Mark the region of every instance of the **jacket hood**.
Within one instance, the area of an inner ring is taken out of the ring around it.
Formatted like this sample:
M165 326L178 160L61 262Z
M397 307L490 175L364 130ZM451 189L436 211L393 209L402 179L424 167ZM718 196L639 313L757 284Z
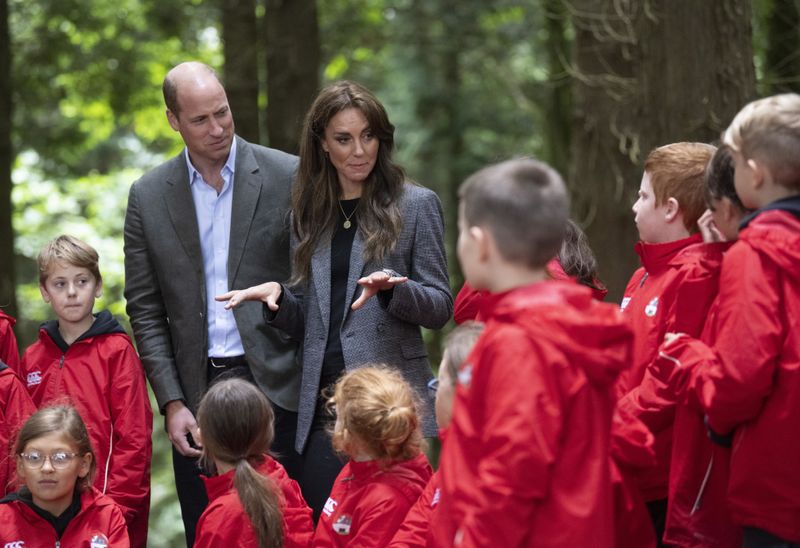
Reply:
M754 249L767 257L794 278L800 277L800 196L778 201L753 213L742 225L740 240L744 241Z
M16 319L13 317L9 315L2 310L0 310L0 319L6 320L12 327L16 324Z
M612 385L621 371L629 366L633 334L618 306L597 301L589 288L571 282L557 281L545 281L491 296L495 301L492 320L520 325L535 339L540 333L543 340L552 341L571 363L581 368L591 383L602 386Z
M98 336L116 333L126 334L126 332L109 311L105 310L95 315L95 320L88 330L75 340L72 344ZM58 320L51 320L42 324L40 328L40 339L44 335L48 336L62 351L66 351L70 345L65 342L58 329Z
M234 480L235 470L231 470L225 473L213 476L200 476L204 484L209 500L212 501L230 492L234 487ZM278 467L278 463L270 455L264 455L264 460L254 466L257 472L262 475L271 477ZM276 484L275 478L272 478Z
M353 481L365 481L380 474L386 474L387 478L391 478L394 485L402 491L408 491L410 485L415 485L421 489L425 487L431 475L431 468L424 453L405 461L393 462L387 467L385 462L374 460L358 462L350 460L349 465ZM417 497L420 492L416 492Z

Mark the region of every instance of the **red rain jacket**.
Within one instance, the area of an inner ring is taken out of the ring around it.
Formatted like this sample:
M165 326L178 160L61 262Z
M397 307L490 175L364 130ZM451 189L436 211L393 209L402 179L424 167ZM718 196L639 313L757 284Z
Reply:
M94 486L115 501L123 512L128 525L132 547L142 547L146 545L150 495L150 466L152 451L151 439L153 416L146 388L143 368L128 336L108 311L98 314L91 328L65 349L55 321L47 322L39 332L39 339L25 351L21 366L21 375L35 404L39 407L62 402L74 404L86 424L96 456L97 472Z
M730 462L728 501L733 520L742 525L759 528L792 542L800 542L800 434L800 403L800 328L800 198L796 197L774 203L750 217L739 235L739 239L724 256L720 277L719 308L710 329L713 351L698 341L683 341L703 356L708 365L699 379L698 396L707 414L710 427L719 434L734 433Z
M734 524L727 508L726 493L728 477L729 450L711 443L703 419L705 413L694 393L695 380L707 365L703 353L694 352L694 346L685 344L693 339L687 335L667 346L662 344L654 366L648 368L642 384L651 387L650 392L660 394L664 399L675 403L673 441L669 482L669 502L663 540L670 545L686 548L732 548L741 546L741 529ZM723 253L730 247L731 243L705 244L705 257L684 280L684 287L701 287L716 297ZM711 327L718 311L718 303L716 299L709 311L701 339L711 345ZM676 306L679 310L694 307L696 297L692 291L682 291Z
M430 529L437 545L518 547L523 546L593 546L602 548L614 546L613 490L609 459L611 422L615 402L613 387L619 373L629 362L632 333L617 307L595 301L589 288L562 281L545 281L491 296L485 330L459 373L453 417L441 457L442 499Z
M656 536L649 513L634 480L635 476L654 465L653 436L647 427L634 416L622 416L618 408L613 417L611 432L610 462L612 477L614 508L615 548L656 548Z
M656 458L656 466L637 474L636 480L645 502L667 498L675 402L659 391L646 373L657 357L658 350L667 332L683 332L695 336L699 335L716 291L716 280L706 286L699 277L693 285L685 282L696 272L705 257L705 248L700 235L696 234L686 239L660 244L637 243L636 250L641 259L642 267L635 272L627 286L621 306L635 333L632 367L620 375L616 390L620 397L619 406L627 416L635 416L647 426L655 436L654 447ZM679 300L692 306L679 306Z
M0 362L0 497L16 490L16 458L12 453L19 428L36 409L23 385L14 371Z
M313 543L313 547L325 547L376 548L386 546L398 529L409 510L419 497L433 473L423 453L407 461L393 463L387 468L383 468L380 461L348 462L338 476L318 522Z
M210 503L199 519L196 531L195 547L206 547L211 548L241 546L256 546L257 542L252 525L233 486L234 471L232 470L222 475L203 479ZM310 546L314 530L311 511L302 496L299 485L289 477L282 465L266 454L264 462L256 468L259 473L270 478L280 491L281 509L283 514L284 544L285 548L306 548Z
M61 538L57 538L55 530L52 525L40 516L14 493L0 501L0 545L23 548L34 547L93 548L100 545L109 548L128 548L130 545L125 520L119 508L111 499L94 489L81 494L81 510L68 524Z
M440 471L436 471L417 501L408 512L400 528L394 536L388 548L420 548L428 545L432 516L439 504L441 495L440 482Z
M20 361L17 341L13 330L16 320L1 310L0 311L0 361L4 362L15 371L19 371L19 365Z

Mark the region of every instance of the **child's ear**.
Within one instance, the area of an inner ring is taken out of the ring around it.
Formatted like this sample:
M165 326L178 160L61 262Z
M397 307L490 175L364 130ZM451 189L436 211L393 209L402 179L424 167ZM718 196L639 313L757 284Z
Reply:
M669 197L665 204L665 219L667 222L671 222L677 218L680 211L680 205L674 197Z
M470 236L476 241L476 248L478 251L478 257L481 261L485 261L488 256L491 243L491 235L481 227L477 226L469 227Z
M39 285L40 292L44 301L49 304L51 301L51 299L47 290L43 284Z
M80 459L80 464L78 472L78 476L81 478L85 478L88 475L92 461L92 457L91 453L85 453Z
M99 299L102 295L102 291L103 287L102 279L98 281L96 287L95 294L95 298Z
M768 178L771 178L770 174L766 166L757 160L751 158L747 160L747 164L752 172L752 183L754 189L759 189Z
M16 471L18 479L20 483L24 483L25 479L25 468L23 464L22 459L19 455L16 455Z

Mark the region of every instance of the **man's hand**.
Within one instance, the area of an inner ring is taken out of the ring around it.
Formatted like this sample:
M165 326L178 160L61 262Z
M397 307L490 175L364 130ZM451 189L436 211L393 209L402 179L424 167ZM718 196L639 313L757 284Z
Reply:
M391 289L396 285L407 282L408 278L404 276L393 276L384 270L374 272L368 276L360 278L357 282L363 289L361 294L355 302L351 306L351 310L357 310L362 307L365 303L379 291Z
M187 438L187 434L191 435L197 445L200 443L199 434L199 430L194 416L181 400L174 400L167 403L165 410L166 412L166 428L170 441L180 454L187 457L200 457L201 451L190 446Z
M225 309L231 309L248 300L259 300L267 304L271 311L275 312L279 309L278 301L282 292L282 286L276 282L266 282L266 283L240 290L234 290L215 297L216 301L227 301Z

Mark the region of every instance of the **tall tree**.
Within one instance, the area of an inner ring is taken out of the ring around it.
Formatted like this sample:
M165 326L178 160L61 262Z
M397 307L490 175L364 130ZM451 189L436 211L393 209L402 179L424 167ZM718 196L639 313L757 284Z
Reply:
M10 314L16 315L16 303L14 261L14 234L12 224L12 211L11 196L12 184L11 173L14 157L11 136L12 105L11 96L12 91L11 72L11 41L9 31L8 0L0 0L0 307L7 309Z
M258 29L256 14L256 0L222 0L222 37L225 61L224 70L224 78L227 95L235 121L237 134L250 142L258 143L260 135L259 124L259 110L258 100L259 96Z
M265 18L267 81L267 128L271 147L294 153L298 152L298 140L304 116L319 88L320 56L320 44L316 0L267 0Z
M676 141L713 141L745 102L755 94L750 0L721 0L714 2L696 2L692 0L631 0L620 2L597 0L569 0L567 4L575 27L573 148L570 178L578 220L584 223L601 266L601 275L615 298L621 295L625 282L638 263L632 250L637 236L630 209L641 179L643 160L653 147Z

